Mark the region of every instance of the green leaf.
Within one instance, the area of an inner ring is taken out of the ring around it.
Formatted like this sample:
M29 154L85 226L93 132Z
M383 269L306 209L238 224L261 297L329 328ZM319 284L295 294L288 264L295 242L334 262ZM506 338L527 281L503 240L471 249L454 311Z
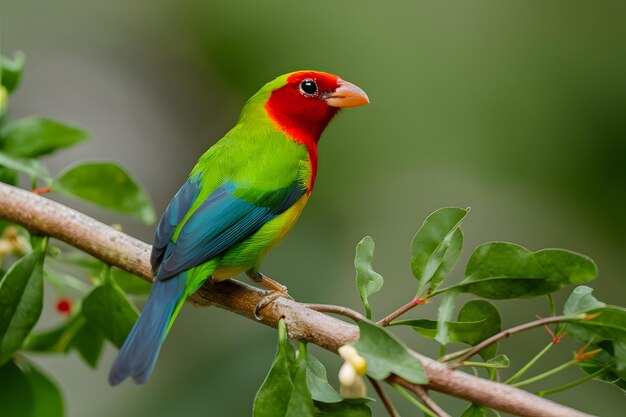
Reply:
M618 373L616 360L614 353L612 344L608 345L604 344L605 349L598 354L589 359L577 363L580 368L586 373L590 375L602 370L606 370L604 372L594 378L594 379L612 384L617 387L626 392L626 377L621 377ZM613 351L610 354L609 350Z
M465 273L466 279L455 286L466 292L472 293L487 298L497 299L528 298L551 293L566 285L574 285L583 283L593 280L597 275L598 271L594 262L589 258L583 255L560 249L546 249L535 252L531 252L521 246L504 242L492 242L480 246L472 255L468 263Z
M25 56L22 52L18 51L14 53L13 59L0 55L0 73L1 85L4 86L9 93L13 92L18 87L24 67L25 60Z
M457 299L460 292L458 289L453 289L444 293L444 297L438 309L437 322L437 333L434 339L444 346L449 342L449 323L451 320L456 304Z
M93 326L85 322L83 326L78 331L71 340L71 348L76 350L83 360L91 367L95 369L97 366L103 350L105 339Z
M498 369L508 368L510 365L510 360L507 355L503 354L500 354L486 361L487 364L491 365L492 368L500 368Z
M2 166L16 171L23 172L34 178L40 178L48 180L51 179L47 168L39 160L30 158L22 158L9 155L3 152L0 152L0 165Z
M74 349L91 368L96 368L103 349L105 340L101 333L88 323L82 314L76 314L67 321L51 329L37 333L32 333L27 339L23 347L24 350L43 353L66 353Z
M346 400L344 402L329 404L321 402L314 402L315 410L315 417L371 417L372 415L370 408L365 404L361 402L357 403Z
M447 247L441 263L432 277L430 281L429 290L435 290L447 277L457 262L461 254L463 246L463 234L460 227L454 231L450 240L443 245L441 250Z
M615 359L615 364L616 374L620 376L622 379L626 379L626 343L617 341L613 343L613 356Z
M34 405L34 394L29 381L20 367L14 361L10 361L0 366L0 416L10 416L29 417L33 415Z
M135 295L145 295L150 293L151 287L151 283L135 275L116 267L112 267L110 273L113 280L125 293Z
M586 286L580 286L575 289L566 302L564 308L564 313L567 315L581 313L587 314L588 318L568 323L564 330L573 337L583 342L588 342L592 340L595 342L606 340L626 343L626 309L622 307L606 305L592 296L592 289Z
M43 305L43 262L45 255L45 248L47 244L47 238L37 238L32 252L16 261L6 273L0 282L0 327L0 364L6 362L14 352L21 348L24 341L37 321L41 313Z
M0 182L12 185L16 186L17 182L17 174L15 170L0 166Z
M597 308L601 308L606 306L606 304L599 301L594 297L592 295L593 289L587 286L578 286L573 291L569 298L566 301L564 308L564 315L571 315L588 311Z
M295 360L293 347L289 344L285 322L281 319L278 325L278 349L268 374L265 380L257 393L254 401L253 412L254 417L281 417L286 415L290 397L294 387L291 377L291 368Z
M487 301L483 300L471 300L464 305L459 313L458 318L456 322L447 322L447 341L454 343L465 343L473 346L498 333L501 329L501 318L499 312L495 306ZM407 320L395 322L394 325L404 325L412 327L416 332L425 337L433 339L437 336L437 321L425 319L418 319L414 320ZM479 353L485 360L495 356L497 349L495 344ZM454 311L452 310L448 311L446 306L446 310L443 314L447 317Z
M43 373L31 365L30 371L27 375L29 381L34 395L34 404L33 417L64 417L64 404L62 396L56 384L52 381Z
M81 251L75 250L70 247L68 247L61 250L61 252L55 256L50 258L63 264L71 264L87 270L92 275L99 275L102 270L104 263L98 259Z
M403 325L412 327L414 331L426 338L434 339L437 334L437 321L428 319L413 319L411 320L396 321L391 323L392 326L399 326Z
M27 351L40 352L40 353L49 352L65 352L69 347L69 339L62 342L62 339L68 329L69 322L64 323L51 329L41 332L35 333L31 333L26 340L22 348Z
M490 302L483 300L471 300L464 305L461 309L458 316L457 322L449 323L451 337L451 341L464 343L473 346L494 335L501 331L501 317L497 308ZM497 344L493 344L480 352L481 358L488 359L494 357L497 351Z
M371 310L368 297L382 288L384 282L383 277L372 269L372 261L375 244L371 237L366 236L359 243L356 248L356 253L354 263L356 271L356 282L360 297L365 307L368 319L371 319Z
M67 352L70 348L71 341L76 333L82 328L86 321L84 317L80 314L75 314L70 319L55 327L41 332L34 332L29 335L23 346L24 350L43 353L46 352Z
M467 213L468 209L452 208L441 208L428 216L414 237L411 245L412 261L412 271L419 284L418 297L428 288L434 289L445 279L459 258L463 242L463 237L458 226Z
M360 339L353 345L357 350L367 361L368 375L377 380L383 380L393 373L405 379L410 382L418 384L426 384L428 380L422 366L421 362L410 354L404 344L388 332L385 329L370 322L363 320L358 323L360 331Z
M471 404L463 413L460 417L486 417L486 409L481 406L477 404Z
M89 324L90 324L117 347L120 348L138 317L137 311L133 304L114 286L110 284L105 284L95 288L83 301L82 311Z
M307 383L307 353L306 344L302 342L299 342L299 353L296 359L295 366L293 373L293 390L287 408L286 417L314 417L314 410L313 401Z
M63 417L64 413L63 399L59 390L53 382L43 373L30 363L21 361L19 366L12 360L0 367L0 415L10 417Z
M600 315L586 320L581 320L574 323L568 323L565 330L576 339L587 342L593 339L595 342L603 340L619 341L626 343L626 309L614 306L609 306L590 310L587 313L592 317L595 313Z
M313 400L325 403L334 403L341 402L342 398L336 390L328 383L326 370L323 364L309 352L307 360L307 371L306 380Z
M155 215L150 198L144 189L120 166L112 162L84 162L67 168L52 182L53 191L66 195L78 197L103 207L115 210L129 215L149 224L155 221Z
M464 365L470 366L487 368L492 369L502 369L510 367L510 360L507 355L501 354L490 359L485 362L477 362L465 361Z
M60 149L72 146L87 139L89 134L81 127L62 123L50 119L37 117L30 117L17 120L6 125L0 132L0 147L4 152L13 156L27 158L32 158L44 155L50 154Z
M46 283L48 283L64 292L69 288L70 288L83 294L85 294L91 290L92 286L86 282L69 274L55 270L46 265L44 268L44 279ZM48 258L47 264L50 264L49 260L53 258Z

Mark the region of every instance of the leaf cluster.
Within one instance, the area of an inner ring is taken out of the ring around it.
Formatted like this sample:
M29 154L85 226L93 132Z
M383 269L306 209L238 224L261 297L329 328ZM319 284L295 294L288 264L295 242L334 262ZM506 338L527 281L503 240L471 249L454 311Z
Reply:
M278 326L278 349L267 376L255 397L253 412L254 417L370 417L372 413L366 403L369 399L353 400L343 400L339 394L328 382L325 368L322 363L309 352L305 343L299 341L297 355L287 336L287 326L282 318Z
M65 415L62 396L55 382L19 352L54 354L76 352L91 368L97 366L107 340L119 348L139 314L129 295L143 296L149 292L150 284L120 269L110 267L90 256L44 237L31 235L21 227L0 221L0 266L11 263L7 270L0 269L0 415L27 417L59 417ZM9 99L19 86L25 63L24 54L16 53L12 60L0 55L0 181L15 186L25 184L38 193L50 192L73 198L78 198L147 223L153 223L155 216L150 199L144 189L123 167L112 161L79 161L53 177L42 161L45 157L84 143L89 137L88 132L81 126L44 117L28 117L11 121L9 115ZM65 316L57 327L44 330L33 330L44 310L44 290L56 292L58 299L67 305L70 311L58 311Z
M488 242L477 247L470 256L460 281L442 288L458 261L463 250L463 235L461 224L470 210L450 207L437 210L427 217L415 235L410 247L412 274L417 281L416 296L406 304L378 323L385 325L410 327L420 336L437 342L440 346L441 360L449 360L463 356L467 351L481 356L482 362L472 362L468 358L458 365L485 368L490 379L497 379L499 370L508 368L512 363L507 355L498 353L498 343L493 343L476 351L469 350L492 337L496 340L503 334L501 312L490 300L521 299L546 296L553 311L551 294L566 286L577 285L564 307L564 325L557 326L553 343L530 363L522 367L509 382L513 383L520 377L550 348L563 336L568 335L583 343L582 350L563 367L576 364L592 378L608 382L622 389L626 388L626 311L622 307L608 306L596 300L591 294L592 289L584 285L598 276L598 268L591 259L581 254L566 250L552 248L532 251L511 242ZM372 317L371 296L383 288L384 278L373 269L374 241L368 235L357 245L355 258L356 284L368 318ZM420 305L432 302L439 295L441 299L436 318L421 317L396 321L399 316ZM369 372L370 376L383 379L390 374L378 372L377 362L405 357L398 349L371 359L375 366ZM361 338L355 346L367 357L367 350L361 345L363 340L370 340L372 331L361 322ZM485 410L477 405L470 405L463 416L485 415ZM445 356L447 345L460 343L471 347ZM516 384L524 385L549 376L561 369L555 369ZM459 309L458 302L460 295L465 293L481 297L467 301ZM403 372L409 369L406 365L389 372L409 380ZM554 390L568 389L587 379L583 379ZM369 324L380 333L385 329ZM379 340L374 346L384 346Z

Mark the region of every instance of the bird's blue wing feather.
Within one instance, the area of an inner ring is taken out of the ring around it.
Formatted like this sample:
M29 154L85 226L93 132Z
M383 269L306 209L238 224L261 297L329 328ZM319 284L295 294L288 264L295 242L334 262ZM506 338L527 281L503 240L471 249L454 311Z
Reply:
M164 258L158 270L156 278L162 280L172 277L185 270L201 264L225 251L260 229L263 225L287 209L302 197L305 191L297 182L288 187L262 193L248 193L256 196L253 202L247 200L234 195L240 190L233 182L227 182L212 193L186 221L175 243L169 242L171 246L164 249Z
M164 281L155 281L148 300L139 318L131 330L112 365L109 375L109 381L111 385L117 385L130 375L139 384L143 384L149 377L152 372L169 324L177 304L184 295L186 280L186 274L182 273L175 279Z
M200 175L195 175L187 180L182 186L170 202L161 218L156 230L155 239L151 255L151 262L152 270L156 272L165 256L167 248L170 243L175 230L191 207L199 194L200 188Z

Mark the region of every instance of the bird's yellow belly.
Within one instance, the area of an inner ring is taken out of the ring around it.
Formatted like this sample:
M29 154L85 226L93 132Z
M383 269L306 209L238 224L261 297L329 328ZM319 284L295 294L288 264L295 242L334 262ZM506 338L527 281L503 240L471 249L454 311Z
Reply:
M298 219L309 197L307 193L294 204L294 205L261 227L256 233L229 249L222 257L219 265L212 274L213 279L219 281L228 279L240 274L252 268L256 268L268 252L278 245L282 241Z

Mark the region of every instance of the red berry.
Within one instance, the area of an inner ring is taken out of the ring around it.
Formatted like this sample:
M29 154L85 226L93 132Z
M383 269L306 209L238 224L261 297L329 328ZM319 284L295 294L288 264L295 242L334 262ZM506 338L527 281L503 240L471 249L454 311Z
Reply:
M71 305L72 307L71 300L70 300L66 298L62 298L57 301L56 305L56 309L58 313L65 314L69 315L71 311Z

